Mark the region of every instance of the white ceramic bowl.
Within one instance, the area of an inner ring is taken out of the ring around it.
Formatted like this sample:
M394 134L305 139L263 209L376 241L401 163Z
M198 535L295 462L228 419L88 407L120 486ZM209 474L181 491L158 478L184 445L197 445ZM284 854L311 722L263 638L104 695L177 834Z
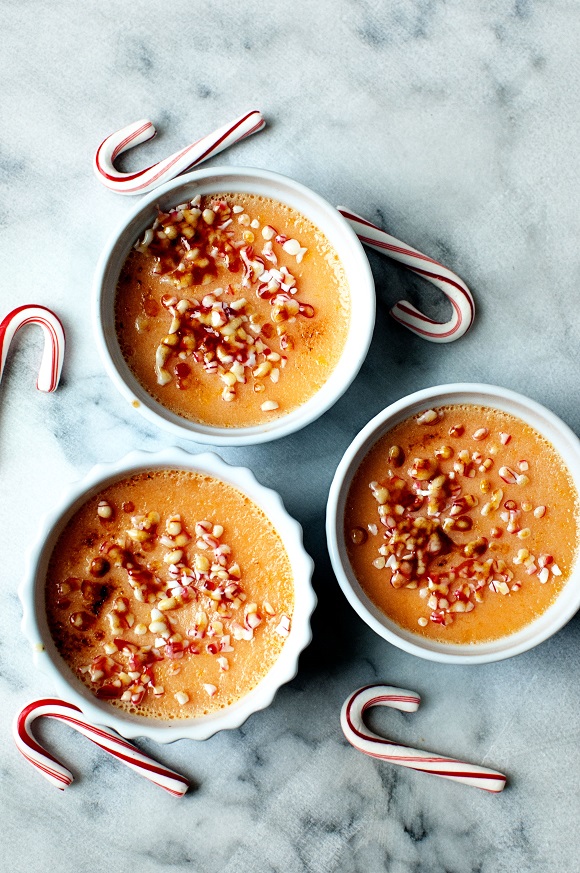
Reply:
M98 346L107 372L124 397L150 421L178 437L218 446L257 444L282 437L301 429L327 411L347 389L357 374L366 356L372 336L375 316L374 282L367 258L357 236L339 212L317 194L289 178L264 170L225 167L201 170L179 177L160 187L139 201L106 246L97 269L94 284L94 323ZM120 350L115 329L114 304L117 283L122 266L135 242L154 221L158 205L163 209L191 199L198 194L210 194L225 191L258 194L283 202L303 214L322 230L342 260L351 292L351 313L349 330L343 352L336 367L320 390L303 405L284 416L257 426L238 428L214 427L190 421L166 409L143 388L131 372Z
M303 548L301 525L287 514L279 494L259 484L249 469L231 466L212 453L193 455L176 447L154 453L134 451L115 463L95 466L85 477L68 488L61 502L42 522L37 543L31 553L27 572L19 593L23 606L23 630L32 648L35 663L48 676L58 695L80 707L91 721L111 727L126 737L145 736L160 742L170 742L182 738L205 739L222 729L238 727L253 713L268 706L279 687L296 676L299 655L311 640L310 618L317 601L310 583L314 564ZM143 470L175 469L206 473L234 486L250 497L270 519L282 540L289 556L294 579L295 603L290 633L274 666L253 690L232 705L218 712L197 718L167 721L128 714L95 697L73 673L59 654L48 630L45 606L45 579L50 556L60 534L70 518L89 497L116 481Z
M556 633L580 609L580 559L578 555L571 577L553 604L538 618L519 632L494 641L469 645L439 643L406 631L390 620L369 600L356 579L348 558L344 537L344 514L347 495L353 478L363 459L378 440L399 422L425 409L451 404L471 404L491 407L510 413L528 423L549 440L562 457L580 493L580 441L567 425L550 411L534 401L507 389L481 384L464 384L460 383L433 387L412 394L392 404L372 419L353 441L339 464L331 486L327 508L327 539L333 568L343 592L360 617L378 634L405 651L430 660L458 664L476 664L504 659L528 650Z

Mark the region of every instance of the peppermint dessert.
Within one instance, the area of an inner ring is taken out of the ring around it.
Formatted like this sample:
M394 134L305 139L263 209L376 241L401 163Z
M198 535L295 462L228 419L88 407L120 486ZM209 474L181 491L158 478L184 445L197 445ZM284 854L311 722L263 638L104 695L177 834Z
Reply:
M324 234L308 219L282 202L251 194L225 193L196 198L159 214L127 258L119 278L116 297L116 329L121 350L133 374L150 395L177 415L197 422L222 427L246 427L262 424L285 414L306 402L323 386L338 362L346 340L350 317L350 294L342 262Z
M291 630L294 590L290 561L279 535L259 507L234 487L207 475L175 470L160 470L137 474L112 485L86 502L69 521L52 553L46 580L47 621L56 647L75 675L99 698L134 714L164 719L192 718L220 710L247 694L274 665Z
M536 430L511 414L483 406L456 405L426 410L399 423L374 445L356 472L348 494L345 516L345 535L350 563L361 586L372 602L402 628L435 640L460 644L491 641L519 631L549 608L569 578L577 555L579 506L577 491L565 464L552 445Z

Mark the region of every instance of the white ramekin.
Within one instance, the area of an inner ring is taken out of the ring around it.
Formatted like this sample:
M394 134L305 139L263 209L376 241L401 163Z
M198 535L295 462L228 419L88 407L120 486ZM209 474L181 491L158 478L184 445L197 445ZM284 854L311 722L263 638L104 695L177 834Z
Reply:
M94 282L94 324L98 347L107 372L124 397L150 421L180 438L217 446L258 444L282 437L301 429L327 411L347 389L357 374L366 356L371 341L375 317L375 301L374 282L367 258L357 236L339 212L319 195L287 177L259 169L226 167L200 170L178 178L160 187L139 201L107 244L98 265ZM344 267L351 293L350 325L344 349L335 369L320 390L300 407L281 417L256 426L240 428L214 427L190 421L166 409L143 388L131 372L120 350L115 329L114 301L118 278L123 264L135 242L154 221L158 205L163 209L191 199L198 194L211 194L225 191L257 194L283 202L304 215L321 229L337 252Z
M530 649L554 634L568 622L580 607L580 561L578 555L570 578L553 604L532 623L516 633L491 642L463 645L439 643L404 630L384 615L363 592L350 565L344 538L344 515L347 496L353 478L364 457L382 436L401 421L427 408L453 404L468 404L492 407L510 413L526 422L551 442L565 463L577 488L580 493L580 440L556 415L534 401L507 389L481 384L458 383L433 387L413 393L392 404L372 419L353 441L345 453L334 476L328 499L326 525L328 545L333 568L343 592L357 613L374 631L399 648L428 660L459 664L476 664L505 659Z
M35 664L46 674L61 697L79 706L92 722L111 727L125 737L145 736L162 743L184 738L203 740L220 730L239 727L251 714L269 706L279 687L296 676L299 655L311 640L310 618L317 601L310 582L314 563L304 550L301 525L287 514L279 494L259 484L250 469L231 466L212 453L194 455L178 448L170 448L156 453L134 451L114 463L95 466L85 477L68 488L60 503L42 522L37 542L30 555L27 573L18 592L23 606L23 630L32 648ZM158 469L178 469L209 474L239 489L256 503L272 522L288 553L294 579L294 610L290 633L274 666L253 690L235 703L219 712L197 718L167 721L131 715L95 697L73 673L58 652L48 629L45 605L45 579L50 556L60 534L73 514L93 495L114 482L139 472Z

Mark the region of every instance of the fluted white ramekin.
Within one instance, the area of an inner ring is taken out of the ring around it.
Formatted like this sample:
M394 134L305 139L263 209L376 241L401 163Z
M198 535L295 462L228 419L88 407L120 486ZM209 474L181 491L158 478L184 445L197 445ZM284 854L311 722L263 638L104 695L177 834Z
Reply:
M169 448L156 453L134 451L114 463L97 465L81 480L68 487L59 504L42 521L37 541L30 555L27 571L19 592L23 607L23 631L31 646L35 663L46 674L54 689L61 697L79 706L91 721L111 727L126 737L145 736L162 743L184 738L206 739L219 730L238 727L252 714L268 706L279 688L296 675L299 655L311 640L310 618L316 603L311 581L313 562L304 549L301 526L287 512L278 493L261 485L248 468L230 466L213 453L191 454L179 448ZM74 674L59 653L51 637L46 619L45 596L46 575L51 553L64 527L77 510L92 496L115 482L140 472L160 469L185 470L210 475L238 489L248 496L269 518L285 546L291 565L294 582L294 609L290 633L277 660L264 678L244 697L220 711L196 718L166 721L126 713L106 702L98 700Z

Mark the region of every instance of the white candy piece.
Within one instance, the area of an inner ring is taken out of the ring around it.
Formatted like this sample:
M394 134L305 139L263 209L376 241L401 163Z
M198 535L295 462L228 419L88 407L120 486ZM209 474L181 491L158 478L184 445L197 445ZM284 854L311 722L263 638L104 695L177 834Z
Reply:
M281 246L286 253L294 256L298 254L301 248L300 244L297 240L293 239L289 239Z

